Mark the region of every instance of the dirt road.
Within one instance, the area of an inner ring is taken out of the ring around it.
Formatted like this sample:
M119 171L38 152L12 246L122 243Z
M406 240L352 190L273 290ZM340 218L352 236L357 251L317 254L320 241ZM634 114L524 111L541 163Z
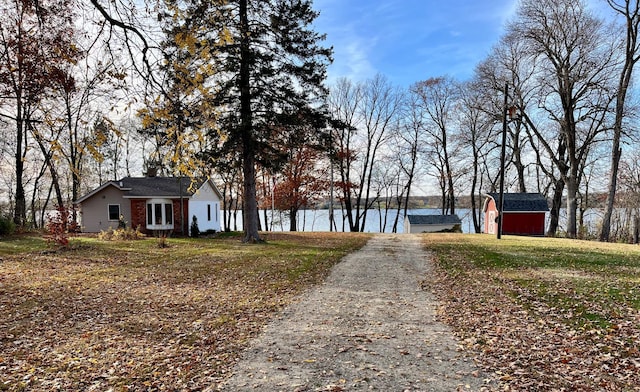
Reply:
M225 384L214 387L226 391L433 391L482 390L483 378L470 359L466 358L456 349L457 345L447 326L435 320L436 301L434 295L421 289L421 282L429 277L432 266L428 252L423 250L418 235L398 234L381 234L373 237L363 249L348 256L334 268L325 283L309 291L295 304L289 307L254 341L234 370L234 375Z

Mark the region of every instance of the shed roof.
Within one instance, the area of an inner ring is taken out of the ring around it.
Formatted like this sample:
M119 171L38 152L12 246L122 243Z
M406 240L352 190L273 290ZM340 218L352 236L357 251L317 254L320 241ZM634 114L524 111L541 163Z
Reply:
M549 211L547 200L541 193L503 193L504 199L503 204L504 212L544 212ZM496 201L498 208L499 193L488 193L487 195Z
M454 215L407 215L410 224L419 225L431 225L454 224L461 224L461 220L457 215L453 214Z

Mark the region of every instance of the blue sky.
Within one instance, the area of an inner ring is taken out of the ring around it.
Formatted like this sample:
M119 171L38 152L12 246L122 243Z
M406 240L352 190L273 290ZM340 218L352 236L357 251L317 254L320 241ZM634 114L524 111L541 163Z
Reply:
M329 69L329 84L339 77L347 77L353 80L364 80L378 73L385 75L391 82L404 87L427 78L447 75L463 80L470 78L476 65L483 60L502 34L505 24L515 11L518 0L314 0L314 8L321 13L314 25L317 32L327 34L326 44L334 47L334 62Z

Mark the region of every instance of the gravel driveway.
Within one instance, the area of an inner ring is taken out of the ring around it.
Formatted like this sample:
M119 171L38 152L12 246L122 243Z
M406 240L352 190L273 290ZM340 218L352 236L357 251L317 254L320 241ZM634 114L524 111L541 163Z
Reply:
M334 268L325 283L309 291L266 327L263 333L254 341L234 369L234 375L217 389L225 391L434 391L481 390L483 383L482 374L474 365L472 360L464 357L456 348L456 342L447 326L435 320L436 299L432 294L421 289L421 281L429 278L432 266L429 253L423 250L419 236L406 234L380 234L374 236L361 250L348 256Z

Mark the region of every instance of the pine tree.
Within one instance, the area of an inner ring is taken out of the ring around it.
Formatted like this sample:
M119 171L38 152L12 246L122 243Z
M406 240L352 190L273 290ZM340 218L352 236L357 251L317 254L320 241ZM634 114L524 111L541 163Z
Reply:
M321 117L321 103L327 91L323 84L331 57L332 49L320 46L325 37L310 29L310 25L319 14L312 9L312 2L307 0L235 0L228 3L218 15L224 14L224 22L232 38L230 44L221 46L216 62L218 90L216 104L220 109L221 131L225 142L223 148L240 155L243 169L243 206L244 242L260 242L256 192L256 163L268 168L276 166L286 157L280 155L278 145L287 138L286 133L295 131L290 121L300 121L293 113L300 113L307 117L306 121L314 121Z
M309 28L319 13L313 11L311 0L235 0L223 1L191 0L187 1L165 0L166 10L161 16L165 21L166 40L164 45L166 81L157 99L141 112L145 128L165 148L157 155L170 157L169 163L177 166L180 173L192 173L204 159L210 162L236 156L242 164L244 242L260 242L256 190L256 164L274 171L287 159L281 147L302 123L314 125L314 129L322 129L323 112L322 103L327 92L323 85L332 50L319 45L324 37ZM195 156L199 158L195 164L185 165L186 156ZM166 151L173 151L176 155L167 155Z

